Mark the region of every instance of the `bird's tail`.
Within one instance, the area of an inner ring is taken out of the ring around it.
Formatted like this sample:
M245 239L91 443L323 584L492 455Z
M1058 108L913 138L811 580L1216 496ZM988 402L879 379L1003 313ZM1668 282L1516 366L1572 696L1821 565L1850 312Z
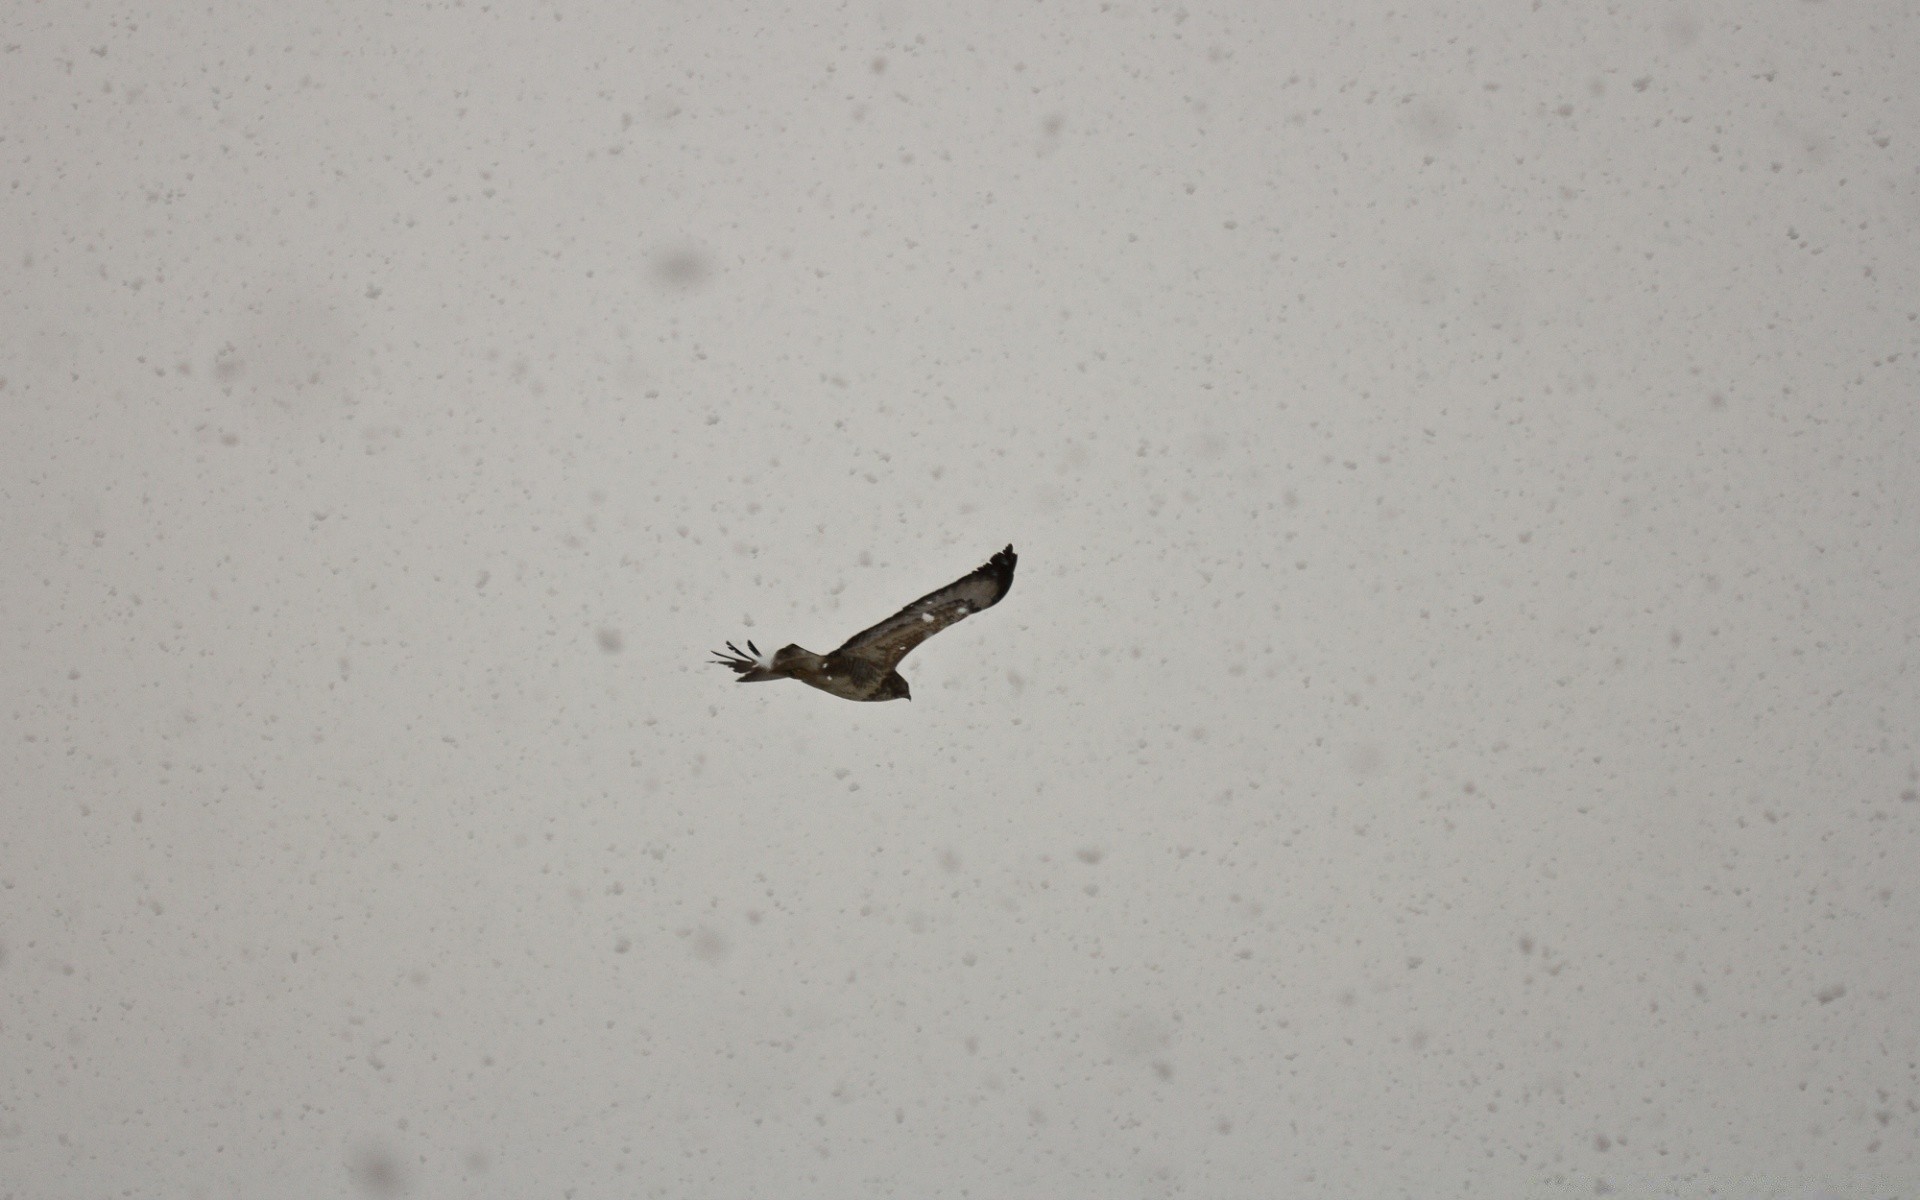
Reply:
M735 671L739 676L736 682L753 682L773 680L791 676L792 664L812 656L797 645L790 645L771 655L763 654L749 639L747 652L743 652L731 642L726 643L729 653L716 652L714 661Z

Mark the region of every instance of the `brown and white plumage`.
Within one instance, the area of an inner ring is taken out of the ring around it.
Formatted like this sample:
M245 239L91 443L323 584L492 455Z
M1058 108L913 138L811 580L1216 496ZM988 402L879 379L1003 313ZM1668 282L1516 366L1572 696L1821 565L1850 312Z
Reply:
M998 603L1011 587L1017 557L1011 544L973 572L909 604L894 615L855 635L831 653L818 656L797 645L788 645L770 656L764 655L749 641L747 654L728 641L728 653L717 652L715 661L739 673L738 683L793 678L846 699L865 701L912 699L907 682L895 669L898 663L921 642L971 614Z

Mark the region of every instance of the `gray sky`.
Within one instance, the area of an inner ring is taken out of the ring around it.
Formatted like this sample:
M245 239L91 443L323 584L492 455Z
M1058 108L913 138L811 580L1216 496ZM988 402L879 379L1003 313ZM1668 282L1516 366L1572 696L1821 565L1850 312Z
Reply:
M302 1L265 7L12 5L3 50L0 390L5 748L0 763L0 1197L1889 1196L1920 1192L1920 632L1918 17L1908 4L1156 5L377 5ZM1013 542L1022 558L1012 594L907 659L913 704L853 705L793 684L739 688L705 653L729 638L825 649Z

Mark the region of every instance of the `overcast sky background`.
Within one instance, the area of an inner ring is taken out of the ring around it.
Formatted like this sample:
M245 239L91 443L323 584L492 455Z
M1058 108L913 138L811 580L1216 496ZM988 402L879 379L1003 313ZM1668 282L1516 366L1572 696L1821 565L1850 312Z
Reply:
M1910 1196L1920 1190L1920 371L1920 15L1907 3L1112 4L363 4L10 4L0 70L0 377L5 729L0 818L0 1197ZM825 649L1013 543L1022 557L1011 595L906 660L914 702L857 706L793 684L739 688L705 653L729 638Z

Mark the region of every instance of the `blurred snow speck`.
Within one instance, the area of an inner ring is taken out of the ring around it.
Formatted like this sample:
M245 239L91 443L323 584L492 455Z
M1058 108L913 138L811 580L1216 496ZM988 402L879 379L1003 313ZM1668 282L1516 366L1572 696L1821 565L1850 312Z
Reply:
M383 1145L374 1144L361 1147L352 1156L348 1163L349 1173L354 1185L366 1195L376 1197L393 1197L405 1194L410 1182L405 1164L397 1154Z
M710 257L697 247L680 246L656 252L653 261L653 273L656 280L668 288L678 290L690 290L704 283L712 272Z
M1354 775L1363 778L1370 777L1381 773L1385 766L1385 754L1381 747L1371 742L1361 742L1351 747L1346 756L1346 765Z
M724 935L710 927L703 925L692 932L692 952L696 958L704 962L716 963L727 957L731 949L730 943Z
M623 639L621 634L618 630L604 626L597 632L597 640L601 649L608 654L618 654L623 648Z

